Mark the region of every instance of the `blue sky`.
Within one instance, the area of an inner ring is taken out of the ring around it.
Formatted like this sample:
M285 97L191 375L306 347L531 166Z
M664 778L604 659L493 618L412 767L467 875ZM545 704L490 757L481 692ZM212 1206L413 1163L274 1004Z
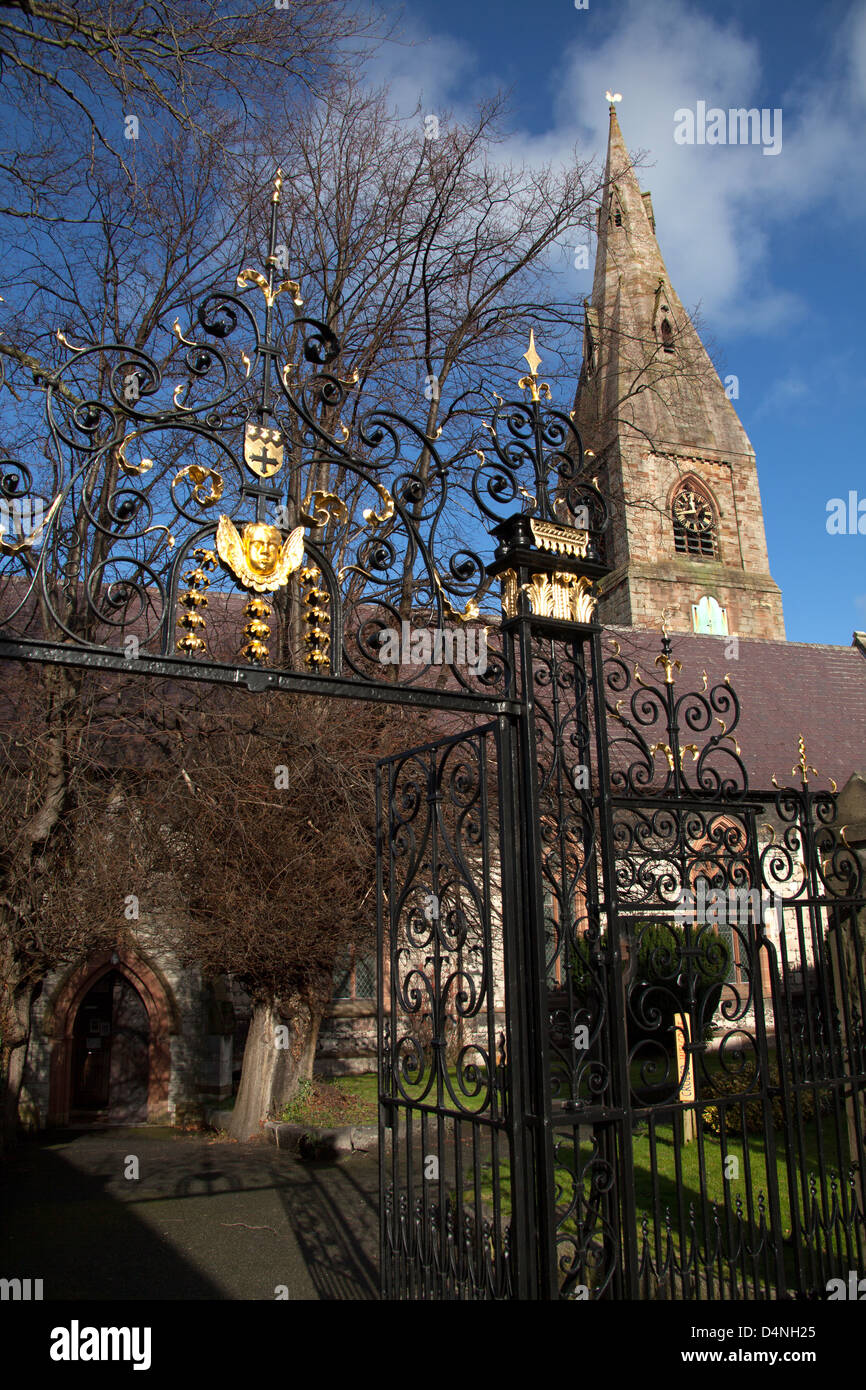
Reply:
M585 156L603 156L607 127L606 87L623 92L619 115L628 146L646 155L640 183L651 190L661 248L674 283L688 308L698 307L717 362L740 379L737 409L756 449L772 573L783 592L788 640L849 644L854 629L866 630L866 534L827 534L829 499L856 493L866 520L864 302L866 223L866 0L727 0L590 0L586 11L565 0L404 0L401 22L413 45L385 48L378 62L400 105L460 113L498 87L511 89L511 154L534 161L566 160L576 142ZM673 112L703 100L708 106L782 108L782 149L777 157L764 156L760 147L676 145ZM583 299L591 286L591 269L572 272L574 297Z

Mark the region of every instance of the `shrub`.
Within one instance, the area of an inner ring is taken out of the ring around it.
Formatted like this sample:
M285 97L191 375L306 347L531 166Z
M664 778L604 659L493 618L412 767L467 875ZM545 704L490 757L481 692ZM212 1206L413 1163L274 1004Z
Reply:
M628 1027L630 1045L642 1038L658 1039L668 1038L672 1031L675 1013L688 1012L689 983L679 978L683 954L687 944L685 930L672 920L635 922L633 939L637 946L637 961L629 989ZM694 979L698 1017L703 1019L705 1036L712 1031L712 1021L730 965L730 952L727 943L716 932L710 941L703 935L704 948L700 957L686 957L689 971ZM607 938L602 935L593 951L594 943L585 937L580 940L571 960L573 987L579 999L591 1009L593 997L597 992L598 971L592 968L593 955L606 950Z
M725 1105L725 1135L742 1135L744 1115L747 1134L763 1134L764 1107L767 1102L759 1094L743 1105ZM720 1096L733 1097L746 1094L755 1088L756 1070L753 1063L736 1074L720 1071L714 1074L711 1083L711 1093ZM799 1098L799 1113L805 1123L812 1120L826 1108L826 1102L816 1101L815 1092L809 1088L802 1088ZM720 1106L706 1104L701 1112L704 1125L715 1134L721 1134ZM771 1099L772 1124L774 1129L781 1129L783 1122L783 1108L780 1096L774 1095ZM766 1087L777 1088L780 1084L779 1068L777 1062L770 1062L767 1067Z
M635 923L635 938L638 943L637 967L630 991L630 1034L651 1038L672 1032L675 1014L689 1012L689 979L680 979L683 959L688 961L687 969L693 981L697 1015L703 1022L704 1039L712 1032L712 1021L730 965L730 949L718 932L704 933L701 938L702 952L697 958L682 956L687 944L685 929L671 921Z

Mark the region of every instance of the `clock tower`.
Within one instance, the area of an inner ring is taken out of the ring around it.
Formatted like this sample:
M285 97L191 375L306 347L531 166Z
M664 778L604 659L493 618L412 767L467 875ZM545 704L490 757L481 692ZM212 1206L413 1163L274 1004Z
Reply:
M609 624L658 629L666 611L670 631L703 632L785 640L781 594L770 574L754 450L731 402L739 392L736 377L720 380L694 326L672 286L658 244L651 196L640 190L623 141L615 106L611 104L605 190L598 216L598 245L592 294L585 307L584 356L573 416L590 457L589 465L612 504L612 573L601 583L600 617Z

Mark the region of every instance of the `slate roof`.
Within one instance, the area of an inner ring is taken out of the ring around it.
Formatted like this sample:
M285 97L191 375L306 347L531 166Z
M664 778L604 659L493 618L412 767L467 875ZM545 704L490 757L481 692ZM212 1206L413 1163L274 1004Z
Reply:
M682 662L683 671L676 673L676 690L702 689L702 671L707 670L709 688L728 675L742 707L736 734L753 791L772 791L773 774L781 785L799 785L799 775L791 775L798 758L797 736L805 736L807 761L818 769L817 786L826 790L828 777L833 777L841 789L854 772L866 773L866 636L857 633L851 647L739 638L737 659L730 657L731 638L689 634L671 634L673 657ZM607 656L614 638L621 644L622 656L632 672L636 660L645 681L663 682L663 674L653 663L661 648L661 632L609 627L601 643Z

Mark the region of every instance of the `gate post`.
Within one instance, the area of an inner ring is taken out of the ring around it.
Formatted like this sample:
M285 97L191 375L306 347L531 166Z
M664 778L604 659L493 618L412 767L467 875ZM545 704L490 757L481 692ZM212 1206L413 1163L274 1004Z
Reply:
M488 573L501 579L505 655L513 673L521 709L516 723L515 794L517 817L514 840L518 870L517 898L522 928L518 945L521 979L516 982L526 1055L513 1061L519 1065L524 1098L524 1113L515 1115L515 1142L520 1135L527 1164L523 1198L530 1212L530 1248L536 1249L537 1298L560 1298L556 1208L556 1158L552 1108L551 1027L547 949L548 925L545 910L545 879L551 876L544 840L548 827L542 805L539 745L549 735L554 765L544 783L555 782L559 809L576 793L561 757L562 726L538 703L560 695L538 669L538 639L551 654L543 662L556 668L558 647L570 643L575 670L585 672L587 647L595 642L593 667L598 659L598 628L595 618L594 578L608 571L600 557L599 534L606 520L606 508L594 485L578 483L586 525L581 528L516 515L494 528L500 544ZM591 719L587 681L574 679L566 718L588 734ZM586 878L599 870L593 846L584 843ZM607 786L598 782L599 804L604 802ZM558 833L570 835L560 815ZM578 1129L573 1128L572 1145L578 1146ZM592 822L592 797L585 798ZM585 757L590 761L588 736Z

